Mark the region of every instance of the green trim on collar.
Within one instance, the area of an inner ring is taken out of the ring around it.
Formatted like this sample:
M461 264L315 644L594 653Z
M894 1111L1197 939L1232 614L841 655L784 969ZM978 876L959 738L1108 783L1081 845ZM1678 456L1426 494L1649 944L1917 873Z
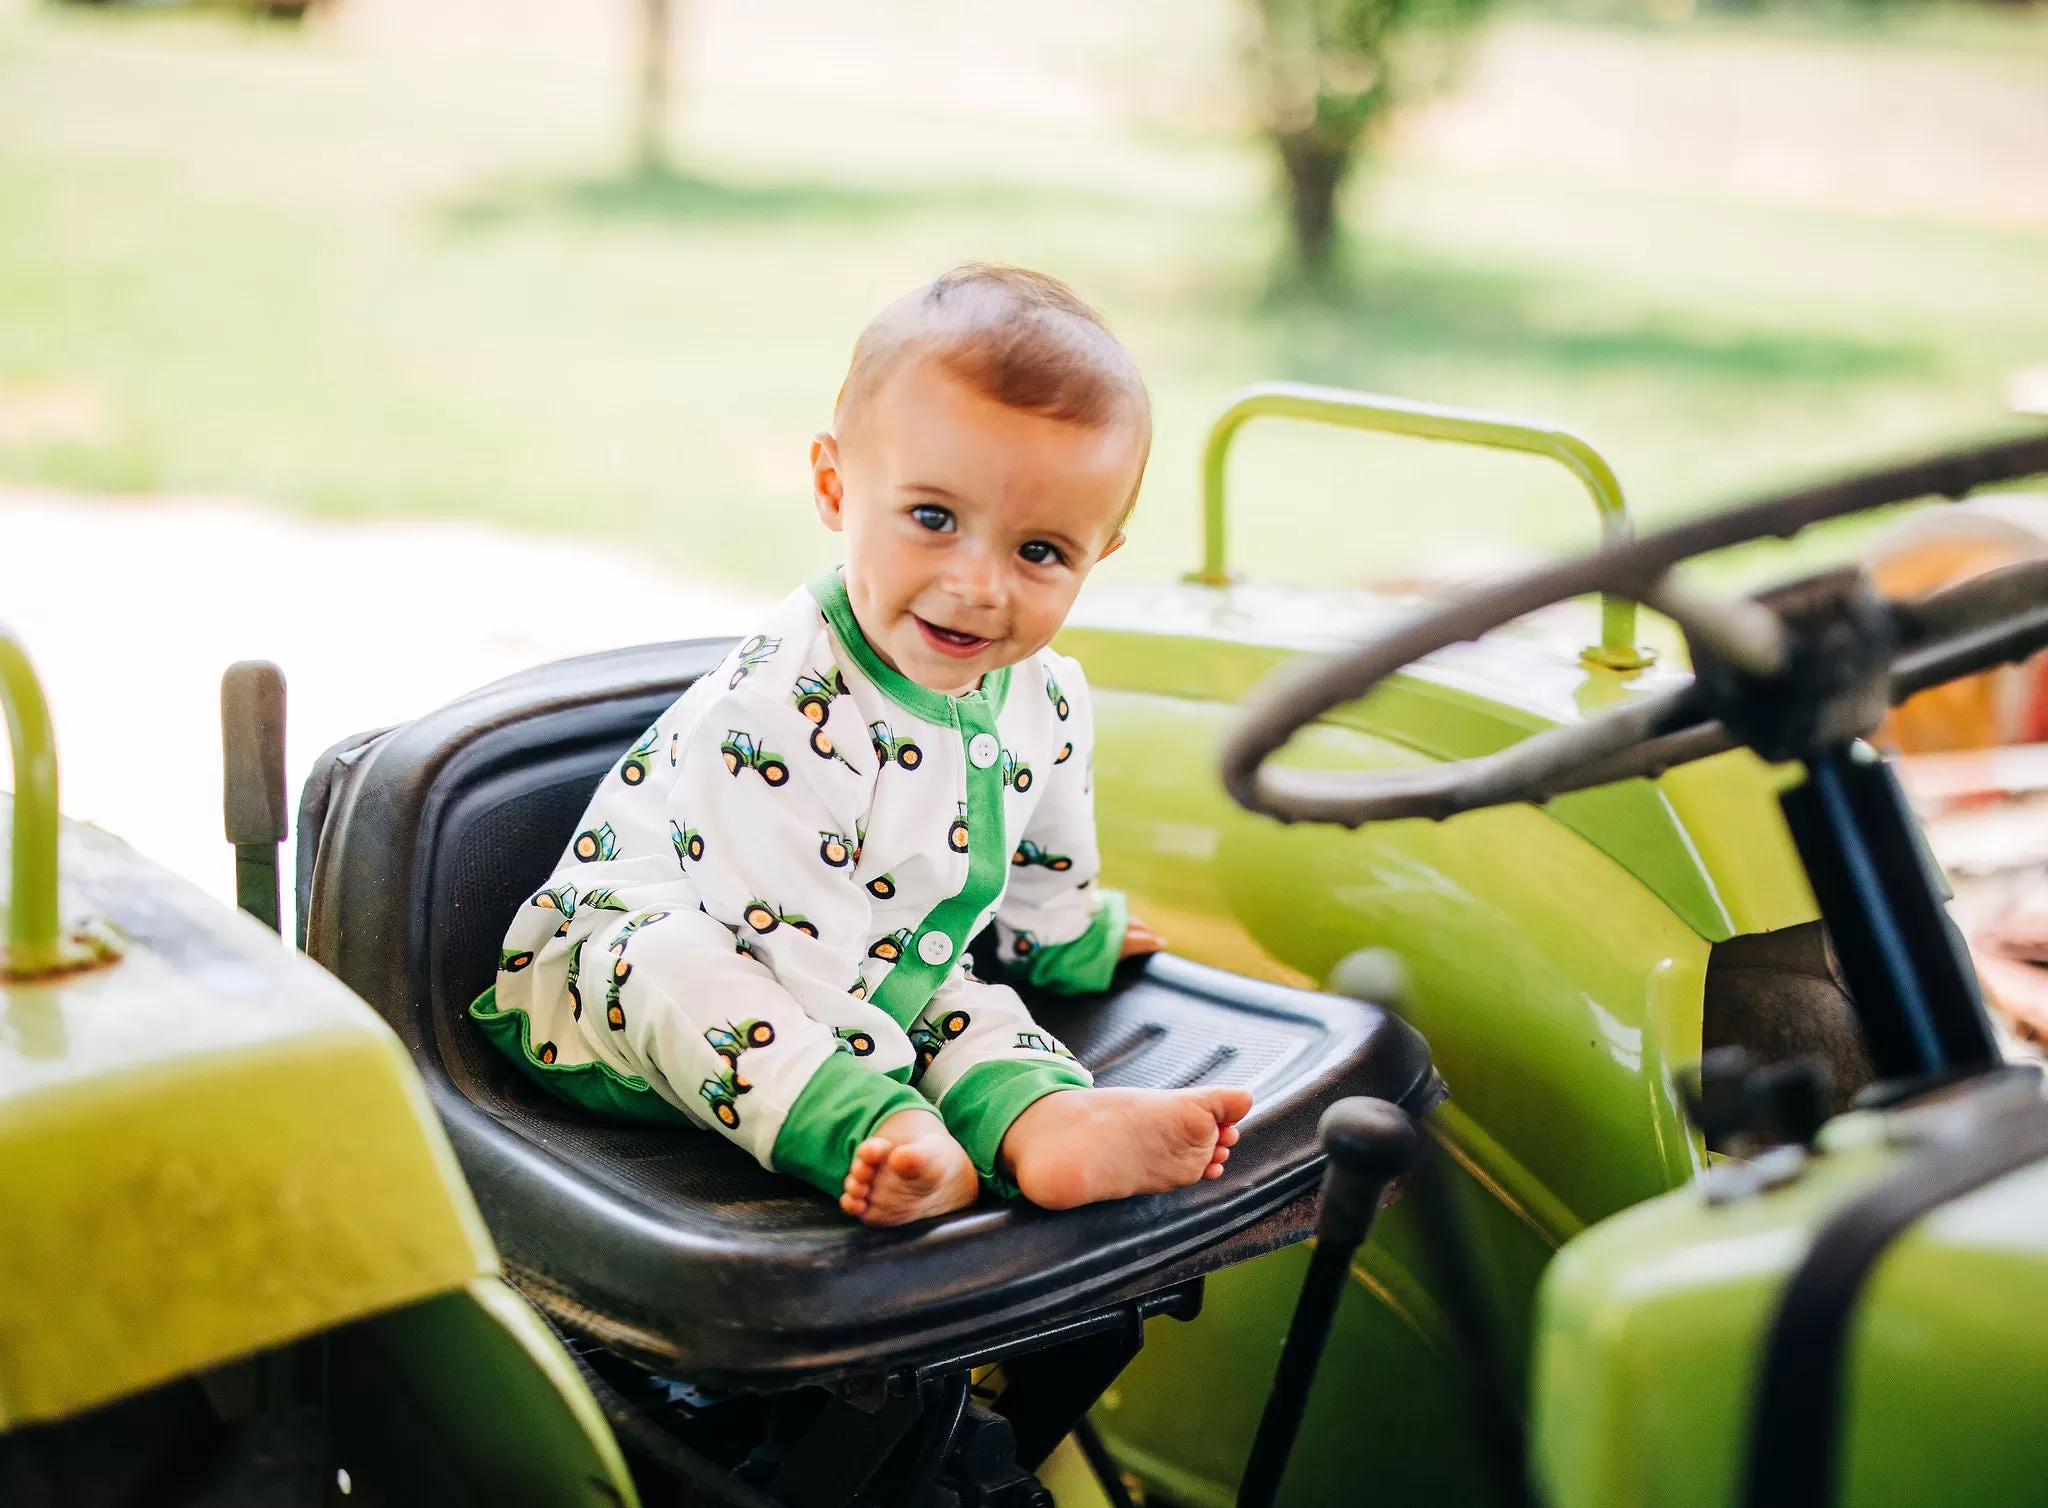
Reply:
M866 638L853 613L840 568L834 567L816 574L807 584L836 638L860 670L892 700L922 719L944 726L955 723L954 707L957 702L979 697L991 702L998 716L1006 702L1012 668L1005 666L984 676L978 689L957 698L921 686L887 665Z
M572 1064L543 1062L532 1047L530 1021L524 1009L497 1007L494 985L486 989L468 1010L488 1040L542 1087L577 1108L619 1120L670 1126L696 1124L690 1117L663 1098L641 1077L624 1073L601 1061Z

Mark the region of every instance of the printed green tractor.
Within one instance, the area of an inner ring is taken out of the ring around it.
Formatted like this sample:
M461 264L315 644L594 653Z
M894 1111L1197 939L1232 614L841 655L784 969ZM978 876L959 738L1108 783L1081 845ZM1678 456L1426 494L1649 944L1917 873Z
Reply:
M1075 1055L1057 1040L1039 1032L1023 1031L1016 1034L1014 1045L1018 1050L1035 1051L1072 1059Z
M650 727L642 738L624 756L619 767L619 777L625 785L637 787L646 781L651 763L657 748L659 736L659 727Z
M631 939L644 928L661 922L670 915L669 911L656 909L632 916L615 934L609 944L609 950L616 955L623 955Z
M1049 672L1045 679L1045 692L1060 721L1067 721L1070 711L1070 704L1055 679Z
M868 726L877 761L885 766L893 761L906 771L915 769L922 763L923 753L917 744L909 740L895 737L886 721L875 721Z
M885 962L894 963L901 959L909 943L913 930L904 926L874 941L868 949L868 955Z
M968 808L965 802L956 803L956 814L947 829L947 842L950 849L957 853L967 853L970 845L968 818Z
M876 1050L876 1040L870 1032L857 1028L835 1028L839 1049L857 1058L871 1056Z
M584 891L578 903L580 909L584 911L601 911L624 912L629 909L613 888L601 887Z
M595 828L578 833L573 842L573 853L578 860L586 863L607 861L617 857L616 835L608 823L602 823Z
M785 924L814 939L819 937L817 926L800 914L782 912L770 904L757 898L749 902L742 912L744 922L757 933L764 935Z
M1012 865L1016 867L1040 866L1059 873L1072 869L1073 859L1067 855L1048 853L1032 840L1021 840L1011 858Z
M893 898L897 892L897 885L892 874L886 873L867 881L865 887L869 894L876 899L885 901Z
M615 958L611 968L605 994L606 1020L609 1029L622 1032L627 1024L621 1000L621 992L632 971L632 963L621 956Z
M927 1071L946 1043L961 1037L971 1023L971 1017L966 1011L954 1009L935 1019L921 1019L910 1027L907 1034L916 1055L916 1074L920 1076Z
M522 971L533 963L536 954L529 950L500 950L498 966L499 972L514 973Z
M1055 766L1066 763L1071 757L1073 752L1073 745L1071 741L1063 742L1054 759Z
M858 860L858 842L835 832L820 831L819 857L828 867L843 868Z
M717 1053L726 1060L728 1067L736 1072L740 1057L748 1050L765 1047L773 1043L776 1035L773 1025L765 1020L755 1019L736 1025L713 1026L704 1032L706 1039Z
M684 827L671 819L672 844L679 861L697 862L703 859L706 849L705 840L700 832L693 827Z
M571 884L544 889L535 895L531 904L540 908L557 910L563 919L556 930L555 936L565 936L577 909L578 899L577 888Z
M736 650L736 664L728 679L728 689L735 689L750 676L752 672L779 650L781 640L756 633L741 643Z
M806 674L797 676L793 691L796 708L811 722L821 728L828 719L831 701L849 692L843 674L836 665L817 676Z
M1021 794L1030 790L1034 777L1029 766L1019 761L1011 751L1004 749L1000 755L1000 771L1003 784Z
M717 1121L729 1130L737 1130L742 1123L736 1099L750 1088L729 1068L716 1077L704 1080L699 1091Z
M779 787L787 783L789 776L788 764L780 755L767 751L758 744L750 733L740 730L730 730L721 744L721 753L729 772L736 778L743 769L754 769L769 787Z
M572 1020L580 1020L584 1009L580 989L581 963L582 953L588 939L584 938L573 944L570 951L565 981L565 989L572 1002Z

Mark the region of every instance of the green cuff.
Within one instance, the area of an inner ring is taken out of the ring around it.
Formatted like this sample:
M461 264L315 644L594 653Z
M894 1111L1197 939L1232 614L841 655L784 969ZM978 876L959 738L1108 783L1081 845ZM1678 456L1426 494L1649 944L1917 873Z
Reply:
M1016 1186L996 1171L1002 1141L1013 1122L1031 1105L1051 1092L1090 1087L1091 1080L1077 1068L1042 1060L1000 1059L982 1063L968 1070L946 1093L937 1108L949 1132L966 1151L986 1186L1008 1198L1017 1195Z
M623 1073L600 1060L568 1065L553 1061L554 1043L533 1046L530 1021L524 1009L499 1009L493 984L470 1006L469 1013L489 1041L547 1091L577 1108L614 1119L667 1126L692 1126L690 1118L662 1097L642 1077Z
M1058 945L1041 945L1028 958L1017 961L1025 979L1031 986L1063 994L1086 994L1107 991L1118 962L1128 922L1128 911L1124 895L1120 891L1100 890L1097 908L1087 930L1077 938Z
M931 1111L932 1106L911 1087L861 1064L849 1054L836 1052L820 1064L788 1112L774 1144L770 1160L776 1170L805 1180L836 1200L842 1193L855 1148L891 1115L907 1110Z

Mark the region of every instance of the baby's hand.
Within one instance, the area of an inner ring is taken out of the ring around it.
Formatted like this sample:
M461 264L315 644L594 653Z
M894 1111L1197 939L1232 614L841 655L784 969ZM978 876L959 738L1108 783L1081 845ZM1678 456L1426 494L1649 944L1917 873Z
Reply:
M1162 951L1166 946L1165 940L1152 931L1142 919L1134 915L1128 918L1120 954L1121 959Z

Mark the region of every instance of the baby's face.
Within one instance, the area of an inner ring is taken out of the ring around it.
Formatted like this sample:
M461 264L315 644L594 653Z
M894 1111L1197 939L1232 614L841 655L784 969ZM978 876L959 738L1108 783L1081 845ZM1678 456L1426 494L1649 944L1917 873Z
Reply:
M846 585L856 617L873 646L898 671L925 687L952 695L971 690L985 673L1021 661L1045 645L1062 624L1090 568L1122 541L1115 528L1140 474L1147 436L1131 421L1090 428L1004 407L955 379L934 361L910 361L891 376L839 436L820 435L813 444L814 496L822 520L846 535Z

